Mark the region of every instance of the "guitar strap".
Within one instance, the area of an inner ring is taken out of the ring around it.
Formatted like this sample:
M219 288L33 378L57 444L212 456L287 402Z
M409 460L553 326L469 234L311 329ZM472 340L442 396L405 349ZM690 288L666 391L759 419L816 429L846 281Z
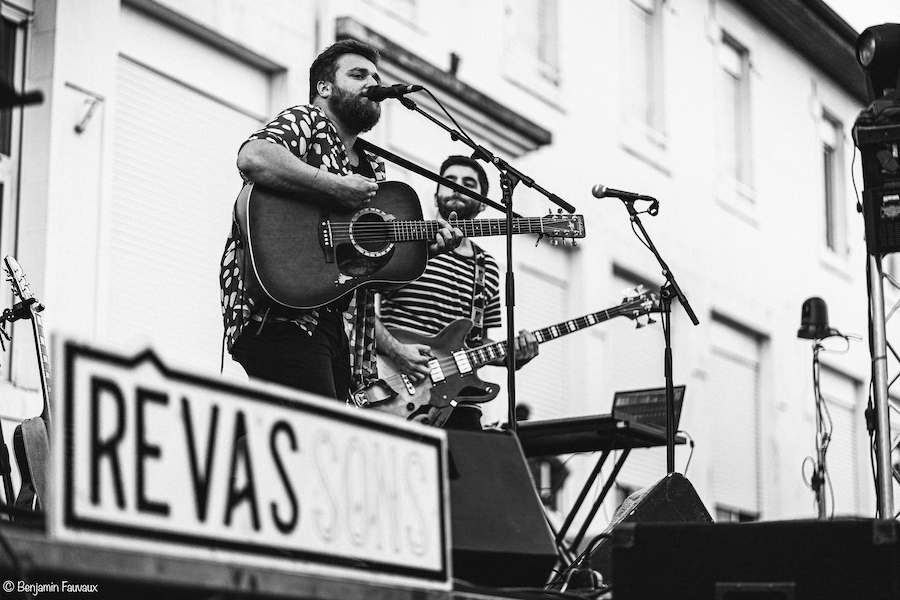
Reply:
M375 345L375 321L374 294L370 289L363 287L356 290L349 310L351 327L348 332L350 344L351 376L355 387L361 387L378 378Z
M470 346L476 346L481 344L483 336L483 327L486 298L485 290L486 256L485 251L473 243L474 257L474 282L471 313L470 317L474 325L466 339Z

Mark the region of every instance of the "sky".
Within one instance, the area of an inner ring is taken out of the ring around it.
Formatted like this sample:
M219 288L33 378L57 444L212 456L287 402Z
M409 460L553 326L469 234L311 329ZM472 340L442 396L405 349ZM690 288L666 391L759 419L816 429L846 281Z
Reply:
M900 0L825 0L827 4L855 29L859 33L870 26L886 23L900 23Z

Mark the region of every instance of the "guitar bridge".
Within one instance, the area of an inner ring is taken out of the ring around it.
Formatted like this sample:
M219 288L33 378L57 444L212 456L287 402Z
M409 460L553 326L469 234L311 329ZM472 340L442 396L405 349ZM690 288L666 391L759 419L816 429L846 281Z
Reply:
M406 374L402 374L401 379L405 387L407 392L411 395L415 395L416 391L414 386L411 382Z
M324 255L324 259L326 263L335 263L335 255L334 250L335 246L335 242L331 225L331 221L327 219L323 219L320 223L319 237Z

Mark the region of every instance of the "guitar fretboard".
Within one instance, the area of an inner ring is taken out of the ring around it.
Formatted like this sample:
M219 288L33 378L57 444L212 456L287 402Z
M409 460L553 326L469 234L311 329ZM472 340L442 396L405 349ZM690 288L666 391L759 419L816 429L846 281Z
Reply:
M640 308L641 304L632 302L610 309L593 313L534 331L533 333L539 344L597 324L628 312L636 308ZM465 351L470 363L477 368L501 358L506 358L508 343L504 340Z
M441 228L441 224L436 221L392 221L391 226L391 236L394 241L405 241L428 240L433 239ZM457 226L467 237L505 235L507 231L507 224L506 219L478 219L476 220L458 220L451 222L451 226ZM549 221L544 218L517 218L512 221L512 230L514 234L536 234L557 232L568 227L569 221ZM552 225L552 229L547 228Z
M370 218L359 218L347 223L327 220L321 222L321 232L325 245L332 246L348 243L370 244L433 240L442 227L438 221L412 220L378 220ZM549 215L542 217L520 217L512 220L512 234L537 234L553 238L582 238L586 235L582 215ZM451 221L450 225L458 228L468 237L503 235L507 233L508 225L506 219L468 219Z
M34 325L34 334L36 338L37 348L38 355L42 369L43 393L49 398L51 387L50 364L48 351L41 317L39 313L33 310L32 313L32 318Z

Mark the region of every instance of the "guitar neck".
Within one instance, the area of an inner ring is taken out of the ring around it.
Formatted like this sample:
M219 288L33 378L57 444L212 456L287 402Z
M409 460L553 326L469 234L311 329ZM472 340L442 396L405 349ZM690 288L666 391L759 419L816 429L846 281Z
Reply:
M392 241L416 241L433 239L442 226L436 221L393 221L389 223L392 228ZM451 225L457 227L468 237L480 237L502 235L507 235L507 223L506 218L500 219L469 219L452 221ZM545 233L545 219L538 217L532 218L513 218L512 223L512 234L538 234Z
M593 313L534 331L533 333L539 344L580 330L600 323L625 313L622 306ZM507 341L503 340L475 348L466 352L471 364L476 368L492 362L507 355Z
M32 328L35 340L36 351L39 368L39 372L43 401L43 408L41 416L48 424L50 420L50 378L49 357L40 314L32 306L30 307Z

